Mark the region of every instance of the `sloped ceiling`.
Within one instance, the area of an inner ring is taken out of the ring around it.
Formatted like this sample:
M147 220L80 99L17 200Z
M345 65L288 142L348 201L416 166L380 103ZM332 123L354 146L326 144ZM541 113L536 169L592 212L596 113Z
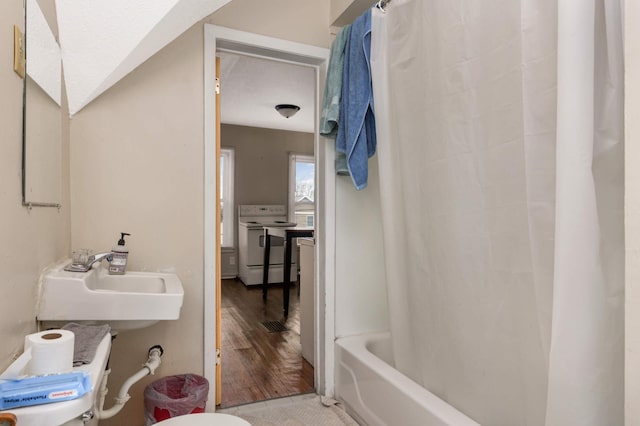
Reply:
M27 21L29 25L26 35L27 39L27 71L29 76L59 105L61 104L62 71L61 64L61 52L59 46L56 41L55 35L39 4L36 0L27 0Z
M73 115L194 24L231 1L230 0L55 0L55 8L52 0L27 0L45 7L51 28L58 37L63 65L69 112ZM315 121L315 69L263 58L227 52L217 52L221 59L222 100L221 123L313 133ZM299 105L301 109L294 117L284 118L274 108L279 103ZM51 70L56 68L48 64L43 66L47 78L55 77ZM34 13L40 8L32 7ZM37 16L38 23L44 20ZM60 74L58 65L58 82Z
M56 0L56 8L65 82L70 114L74 114L130 72L197 22L231 1L224 0Z

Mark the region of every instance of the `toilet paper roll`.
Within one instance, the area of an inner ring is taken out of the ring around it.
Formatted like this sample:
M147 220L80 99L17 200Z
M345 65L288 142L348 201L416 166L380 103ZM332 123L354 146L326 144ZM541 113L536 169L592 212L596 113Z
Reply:
M73 367L74 343L74 333L67 330L55 329L57 330L49 330L25 336L25 353L30 352L31 358L27 364L25 370L26 375L39 375L63 373L68 373L72 371Z

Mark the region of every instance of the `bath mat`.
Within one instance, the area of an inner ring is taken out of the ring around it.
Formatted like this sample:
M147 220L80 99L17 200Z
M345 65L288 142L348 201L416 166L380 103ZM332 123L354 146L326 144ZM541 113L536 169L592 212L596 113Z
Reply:
M280 332L287 331L287 328L282 322L278 321L265 321L261 323L269 332Z

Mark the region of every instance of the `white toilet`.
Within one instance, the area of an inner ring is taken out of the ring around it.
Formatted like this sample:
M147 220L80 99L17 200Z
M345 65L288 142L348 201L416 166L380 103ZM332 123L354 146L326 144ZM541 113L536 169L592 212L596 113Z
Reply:
M156 423L154 425L163 426L252 426L248 422L238 417L226 414L218 413L201 413L197 414L192 414L180 416L169 419Z
M97 396L106 366L111 347L111 335L107 333L98 346L92 363L78 367L74 367L74 371L81 371L89 373L93 390L76 399L62 402L38 405L6 410L7 413L11 413L17 417L17 426L31 426L54 425L59 426L96 426L98 422L97 418L91 418L93 413L97 411Z

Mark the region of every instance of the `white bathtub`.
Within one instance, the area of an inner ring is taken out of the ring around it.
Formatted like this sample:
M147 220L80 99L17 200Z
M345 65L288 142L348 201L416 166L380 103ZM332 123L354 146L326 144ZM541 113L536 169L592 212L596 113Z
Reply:
M398 371L393 367L390 334L386 332L338 338L336 344L336 398L343 402L348 413L360 423L371 426L396 425L409 426L413 425L420 426L448 425L455 426L480 426L465 415Z

